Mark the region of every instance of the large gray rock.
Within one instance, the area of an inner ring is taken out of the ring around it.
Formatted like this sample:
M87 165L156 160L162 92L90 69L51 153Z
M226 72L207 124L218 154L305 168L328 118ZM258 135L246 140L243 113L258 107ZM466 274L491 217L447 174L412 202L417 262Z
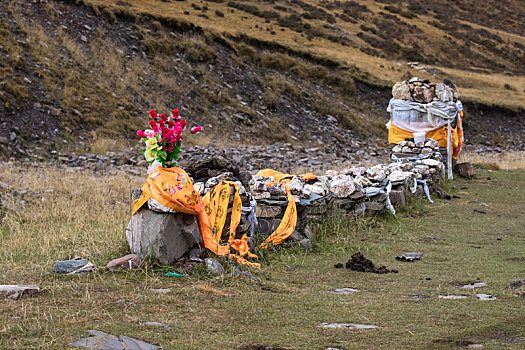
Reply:
M152 255L158 259L161 263L167 265L172 264L175 260L180 258L196 244L200 244L201 240L196 216L188 214L180 213L173 214L167 213L159 213L145 209L140 209L130 220L126 233L126 238L132 253L137 255L142 258Z
M403 190L392 190L390 193L390 199L392 204L398 207L402 207L406 206L406 199L405 194Z

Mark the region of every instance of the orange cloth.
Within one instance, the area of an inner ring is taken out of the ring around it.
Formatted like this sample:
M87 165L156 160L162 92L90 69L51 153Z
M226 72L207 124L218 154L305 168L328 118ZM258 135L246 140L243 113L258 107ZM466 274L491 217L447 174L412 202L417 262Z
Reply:
M413 133L400 128L396 126L391 123L389 127L389 136L388 140L390 144L397 144L402 141L408 138L414 138ZM426 137L434 140L438 142L441 147L447 147L447 126L431 131L426 132ZM457 154L453 153L453 157L456 158L458 157L459 153L461 138L459 135L460 131L462 136L462 130L457 127L451 130L452 134L452 146L453 150L457 149Z
M216 237L220 237L225 220L229 198L229 183L221 183L213 195L208 196L208 202L218 203L217 194L222 195L226 193L223 189L227 186L227 198L225 204L222 196L221 198L217 208L211 209L215 214L212 218L208 216L200 196L195 190L187 173L179 168L159 168L149 175L142 189L142 194L133 204L133 216L151 197L171 209L185 213L197 215L201 236L205 247L218 255L231 257L242 263L255 267L260 267L260 265L246 261L243 257L257 257L250 253L247 244L247 236L240 239L233 239L236 228L240 220L240 198L237 191L234 207L237 203L237 209L232 214L232 220L229 239L225 246L220 244ZM216 221L216 215L220 210L225 214ZM230 247L239 252L239 255L230 253ZM213 228L218 229L220 225L220 233L214 234ZM207 210L209 211L211 206L209 204Z

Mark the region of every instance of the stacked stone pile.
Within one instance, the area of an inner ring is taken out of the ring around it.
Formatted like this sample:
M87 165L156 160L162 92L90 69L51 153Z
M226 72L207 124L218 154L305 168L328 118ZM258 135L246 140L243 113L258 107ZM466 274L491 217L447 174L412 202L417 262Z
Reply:
M430 157L437 160L442 161L442 151L438 142L434 140L427 138L423 144L423 142L416 144L412 141L402 141L398 144L392 146L391 151L391 155L394 155L399 158L410 157L416 156L420 155L424 157ZM446 152L446 149L443 150Z
M391 164L379 164L368 168L362 167L352 167L337 171L331 170L313 180L305 181L301 176L294 176L287 185L294 199L298 214L296 229L285 244L293 246L297 245L309 249L313 238L310 223L332 216L336 219L352 219L361 215L372 215L387 209L394 212L394 206L405 206L406 196L418 192L423 192L423 188L439 184L443 171L439 146L435 141L429 140L424 143L416 145L409 141L396 146L411 156L396 158ZM188 168L190 174L198 179L193 185L202 197L223 180L233 181L238 186L243 208L241 220L236 232L236 239L245 234L250 238L249 243L253 245L256 237L263 239L276 230L282 219L289 201L284 184L269 184L275 182L275 178L255 176L238 170L222 157L194 164ZM202 248L197 222L194 216L175 212L150 198L147 204L132 218L128 227L127 239L133 253L142 257L153 253L163 263L170 264L184 256L193 248L193 256L196 248ZM229 234L229 225L235 190L232 185L227 219L221 238L224 242ZM429 153L420 153L424 149L431 149Z
M395 99L398 99L412 102L425 103L429 103L433 101L439 101L444 102L457 101L460 97L459 92L455 85L450 80L445 79L443 83L432 83L428 80L421 80L417 77L414 77L409 80L396 83L392 89L392 94Z

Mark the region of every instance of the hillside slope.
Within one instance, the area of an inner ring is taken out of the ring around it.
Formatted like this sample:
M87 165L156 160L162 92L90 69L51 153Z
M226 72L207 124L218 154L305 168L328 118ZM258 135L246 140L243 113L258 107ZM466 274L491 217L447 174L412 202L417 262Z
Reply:
M505 21L470 16L459 7L424 9L383 2L305 2L298 0L273 2L121 1L42 1L35 3L11 0L0 4L0 73L0 141L2 154L25 155L28 151L44 153L50 149L87 150L95 139L121 140L123 146L134 139L134 131L144 126L146 111L152 108L166 112L177 107L193 124L203 124L206 134L187 140L194 144L237 145L287 143L323 148L325 152L358 151L366 140L372 148L385 144L386 134L383 125L387 120L384 111L390 95L389 86L394 81L414 75L437 81L449 76L459 86L471 117L469 121L471 141L523 148L525 77L522 64L525 40L519 21L524 17L517 1L509 1L500 11L512 13ZM450 12L458 16L448 18L451 24L440 30L435 22ZM496 43L490 51L476 42L486 39ZM407 59L419 59L424 66L405 64ZM471 19L470 27L461 24L466 17Z

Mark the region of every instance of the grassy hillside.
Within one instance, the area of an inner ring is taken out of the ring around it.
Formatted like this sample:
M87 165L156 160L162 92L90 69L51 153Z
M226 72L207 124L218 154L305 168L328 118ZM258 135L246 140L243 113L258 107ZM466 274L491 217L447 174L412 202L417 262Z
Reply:
M482 134L491 143L504 144L509 138L518 145L523 145L523 109L525 105L524 33L519 24L524 15L518 1L492 4L505 16L493 16L474 3L462 7L452 2L424 7L416 3L333 1L197 1L139 0L119 1L101 0L28 2L19 0L10 0L0 3L0 140L2 153L24 155L29 149L37 152L52 149L89 150L94 140L118 140L122 147L134 140L134 131L144 125L145 111L155 108L166 113L177 106L190 121L205 126L206 134L186 141L196 144L261 144L285 142L323 148L328 152L350 147L356 139L367 140L372 144L385 143L385 109L392 83L415 75L435 81L448 77L458 85L471 112L473 140Z
M137 14L146 13L158 17L190 23L222 33L278 43L288 48L357 67L364 72L362 76L372 81L390 84L405 77L414 75L435 80L449 77L460 86L465 97L492 104L514 107L525 107L525 32L522 25L525 15L523 4L520 0L502 2L493 0L484 2L472 1L459 2L450 0L438 2L412 1L408 4L403 1L326 1L306 0L270 1L266 0L236 1L216 0L212 1L190 0L183 1L141 0L118 1L106 0L87 0L93 4L109 7L118 11ZM425 70L412 69L405 63L418 61Z

